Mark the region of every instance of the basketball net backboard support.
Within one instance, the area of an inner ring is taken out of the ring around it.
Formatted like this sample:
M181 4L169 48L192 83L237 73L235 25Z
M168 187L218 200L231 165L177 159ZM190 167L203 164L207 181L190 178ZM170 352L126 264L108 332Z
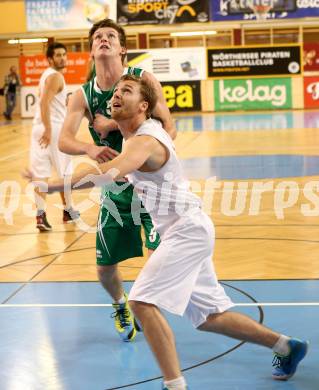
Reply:
M257 21L258 20L266 20L268 15L268 12L271 10L272 6L262 5L253 5L253 3L250 7L255 15Z
M269 18L273 18L275 13L281 13L286 15L291 12L295 12L297 8L297 4L296 0L225 0L228 1L228 14L232 15L243 14L247 14L254 15L257 20L264 20Z

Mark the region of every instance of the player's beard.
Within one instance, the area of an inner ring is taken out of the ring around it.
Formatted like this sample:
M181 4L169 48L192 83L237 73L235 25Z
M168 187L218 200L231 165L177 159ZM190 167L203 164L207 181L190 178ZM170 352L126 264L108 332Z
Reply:
M60 70L64 69L66 66L66 62L60 62L58 63L54 62L54 68L59 71Z

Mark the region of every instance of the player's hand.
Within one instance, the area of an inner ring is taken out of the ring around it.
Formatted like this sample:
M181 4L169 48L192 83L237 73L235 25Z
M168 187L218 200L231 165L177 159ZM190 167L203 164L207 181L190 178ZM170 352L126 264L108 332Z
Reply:
M30 169L26 168L21 173L22 177L28 181L29 182L33 184L35 188L37 188L40 192L44 192L47 193L48 191L48 183L45 181L40 180L42 179L37 179L34 175L32 171Z
M87 151L87 155L92 159L98 162L98 163L102 163L113 159L119 155L119 153L115 150L107 146L98 146L94 144L90 145Z
M29 168L25 168L21 173L21 176L25 179L31 182L33 179L34 181L34 176L32 172Z
M105 173L106 174L96 174L98 175L93 174L89 174L82 178L73 185L73 188L80 188L78 189L85 188L90 183L91 183L95 186L103 186L109 183L112 183L112 179L109 174ZM87 187L91 187L90 185Z
M106 138L109 133L108 125L109 125L111 120L107 118L104 115L97 113L96 112L95 117L93 123L93 127L95 131L99 134L100 138L101 139L102 139Z
M48 148L46 147L50 144L51 138L51 132L46 130L45 130L40 139L39 140L39 145L43 148Z

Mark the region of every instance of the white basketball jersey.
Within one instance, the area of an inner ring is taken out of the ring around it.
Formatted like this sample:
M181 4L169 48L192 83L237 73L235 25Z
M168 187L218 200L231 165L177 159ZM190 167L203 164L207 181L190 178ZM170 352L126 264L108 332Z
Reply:
M62 124L65 118L66 112L66 105L67 91L63 75L63 87L62 91L55 95L50 104L50 116L51 122L58 122ZM40 101L42 97L46 80L49 75L56 73L60 73L50 67L45 70L41 76L39 83L39 94L38 98L39 98L37 106L33 123L36 124L41 124L42 122L40 106Z
M188 181L185 177L180 163L176 154L174 144L170 137L158 121L151 119L147 119L140 127L134 136L147 135L154 137L166 147L169 153L169 157L166 163L158 170L154 172L147 172L135 171L126 176L133 185L147 212L151 215L154 226L160 235L163 236L168 228L183 216L191 209L200 209L202 200L190 191Z

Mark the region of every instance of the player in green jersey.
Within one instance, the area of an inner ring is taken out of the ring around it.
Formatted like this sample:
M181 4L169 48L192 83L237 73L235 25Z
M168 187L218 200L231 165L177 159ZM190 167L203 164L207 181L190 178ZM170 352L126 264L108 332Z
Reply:
M158 101L154 111L154 116L160 118L167 132L175 139L176 132L159 83L153 75L141 69L125 66L126 52L126 38L124 30L110 19L105 19L93 25L89 33L89 42L96 75L80 89L74 93L69 102L67 116L61 133L59 145L61 151L68 154L77 155L87 154L91 159L101 163L113 158L121 152L123 139L116 122L110 116L110 100L113 95L114 86L119 80L123 74L132 74L150 81L157 91ZM114 313L116 329L124 341L130 341L134 339L136 332L136 325L129 310L118 267L118 263L126 259L142 255L141 225L136 225L136 220L132 214L132 209L140 209L138 198L134 195L133 187L125 183L117 183L117 189L123 186L121 190L113 192L106 188L102 188L102 199L99 217L96 241L97 271L100 282L114 300L115 315ZM159 238L147 213L140 213L140 220L145 232L146 246L151 252L159 245ZM83 117L89 118L89 129L94 143L87 143L77 140L76 135Z

